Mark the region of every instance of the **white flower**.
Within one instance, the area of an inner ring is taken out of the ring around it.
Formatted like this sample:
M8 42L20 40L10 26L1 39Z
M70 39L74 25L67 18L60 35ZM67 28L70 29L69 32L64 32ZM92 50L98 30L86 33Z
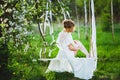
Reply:
M38 60L34 59L31 61L35 62Z

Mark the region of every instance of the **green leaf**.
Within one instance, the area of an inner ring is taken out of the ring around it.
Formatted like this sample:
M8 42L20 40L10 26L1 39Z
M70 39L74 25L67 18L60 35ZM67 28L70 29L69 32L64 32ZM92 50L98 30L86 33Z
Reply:
M0 7L0 17L4 12Z
M0 25L1 27L5 27L7 25L5 23L1 23Z

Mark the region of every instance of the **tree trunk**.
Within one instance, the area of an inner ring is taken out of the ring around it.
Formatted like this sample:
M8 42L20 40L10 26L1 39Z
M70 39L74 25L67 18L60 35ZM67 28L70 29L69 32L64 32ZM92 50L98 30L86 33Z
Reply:
M87 17L87 11L86 4L86 0L84 0L84 6L85 18L85 39L88 39L88 29L87 20L88 22Z
M90 25L91 23L91 0L89 0L89 26L92 26Z
M111 17L112 29L112 33L113 41L115 38L114 34L114 30L113 17L113 0L111 0Z
M53 41L54 41L54 37L53 33L54 33L53 23L52 14L52 10L51 5L52 7L51 2L51 0L49 0L50 4L50 9L49 13L50 19L50 33L52 40Z
M43 41L45 42L45 39L42 32L41 31L41 27L39 21L37 21L38 27L40 33L40 37L41 36Z
M77 7L75 4L75 9L77 22L78 32L78 39L80 39L80 28L78 16L78 14L77 10L78 12Z

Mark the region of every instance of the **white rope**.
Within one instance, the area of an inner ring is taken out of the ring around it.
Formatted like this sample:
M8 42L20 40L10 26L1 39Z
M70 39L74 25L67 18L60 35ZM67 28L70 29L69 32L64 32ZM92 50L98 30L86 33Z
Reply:
M96 26L95 21L94 8L94 4L93 0L91 0L91 4L92 16L92 33L91 46L91 55L96 58L97 58L97 54L96 41Z
M91 47L91 53L89 53L93 55L91 56L96 59L95 60L94 70L96 70L97 66L97 54L96 41L96 26L95 21L94 8L94 4L93 0L91 0L91 4L92 16L92 34Z

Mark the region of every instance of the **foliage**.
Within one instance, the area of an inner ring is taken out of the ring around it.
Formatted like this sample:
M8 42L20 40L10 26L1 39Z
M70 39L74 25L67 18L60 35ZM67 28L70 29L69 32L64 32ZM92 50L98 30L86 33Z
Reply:
M0 38L0 79L3 80L10 79L11 77L11 73L7 65L8 63L8 59L9 55L8 46L2 43L2 40ZM6 76L7 77L4 76L5 74Z
M39 53L41 48L46 48L47 57L51 58L56 56L59 49L55 46L55 42L51 43L52 41L51 36L49 33L49 29L46 30L48 30L44 36L46 42L43 41L41 36L34 30L35 28L38 32L39 23L44 23L45 21L45 17L46 11L48 11L52 10L52 18L54 23L56 23L58 19L59 21L63 20L63 13L61 7L66 11L70 11L72 19L73 18L77 18L75 16L75 5L76 5L78 9L78 13L80 17L84 17L84 15L83 0L75 0L77 1L71 0L58 0L62 3L57 2L59 1L57 0L2 0L0 2L0 62L1 60L0 67L0 79L3 80L9 80L7 79L15 80L19 80L17 79L24 80L55 80L59 78L59 80L71 80L69 79L77 80L79 80L73 77L73 74L67 73L57 73L53 72L46 74L44 74L49 62L41 62L37 59L39 59ZM114 42L111 41L111 33L107 32L109 33L104 32L98 33L98 57L99 55L98 69L93 80L98 79L111 79L115 80L119 79L120 72L119 67L119 48L120 48L119 44L119 24L114 31L118 31L116 34L115 32L116 37L116 41ZM110 30L110 24L111 26L110 19L110 0L105 1L101 0L94 0L95 4L95 10L96 16L101 18L101 23L104 31L109 30ZM120 1L118 0L114 0L114 15L116 22L119 22L119 15L120 7L119 5ZM60 30L58 25L57 23L54 27L55 30L53 34L55 38L56 39ZM82 39L80 39L85 45L89 51L89 41L85 41L83 36L82 34ZM81 53L80 51L77 56L80 57L85 57ZM53 50L51 56L48 56L49 50ZM77 37L77 33L76 31L73 35L76 40ZM50 4L50 1L52 1L51 6L50 5L48 6L50 7L46 8L47 3ZM81 34L85 33L83 31L85 30L81 29ZM89 7L88 4L89 0L87 0L87 8ZM48 15L48 19L52 22L50 19L50 15ZM66 77L66 76L66 75L70 77ZM113 61L111 59L112 57ZM43 52L44 54L44 49Z
M107 14L111 15L111 9L110 4L111 6L111 0L94 0L95 10L95 15L97 18L101 18L101 16L106 16L103 14ZM75 10L74 6L75 7L74 5L76 5L78 9L77 11L78 11L79 18L81 21L83 16L84 18L84 3L83 5L84 1L83 3L84 0L75 0L75 4L74 2L73 5L70 6L74 7L72 9L74 8L73 12L70 13L76 18ZM120 13L119 14L120 8L120 6L117 4L120 4L120 1L118 0L113 0L113 9L114 19L114 23L119 23L120 21L119 17ZM91 9L92 8L89 8L89 1L91 0L86 0L87 2L86 6L87 4L87 11L89 11L89 9ZM102 20L100 19L101 20L96 20L99 22ZM89 12L86 13L89 13L90 15L91 11L92 10L90 10L90 14ZM104 19L105 18L101 19L104 20Z
M114 17L114 21L115 23L119 23L120 21L120 16L119 18L120 12L119 14L120 8L120 6L117 4L120 4L120 0L113 0L113 9L114 7L113 11Z
M25 9L25 5L24 7L22 1L12 1L14 0L4 1L2 0L0 4L0 10L2 10L2 13L0 15L0 32L1 30L0 35L1 33L0 38L0 44L2 44L1 46L3 50L0 50L1 56L3 59L3 61L5 57L6 59L7 60L2 62L6 65L1 65L1 69L4 69L5 67L6 72L3 74L7 74L8 73L9 78L12 78L9 76L13 75L11 74L12 72L12 68L9 68L9 64L10 66L17 65L17 60L14 60L17 58L13 58L18 55L19 55L19 53L23 51L26 43L27 43L27 39L26 37L30 34L32 33L27 30L30 30L29 25L25 18L26 11ZM1 71L1 73L3 72L5 71ZM8 78L7 76L6 78ZM7 69L9 70L6 70Z
M98 52L97 50L98 56L98 64L96 72L94 73L94 77L90 80L119 80L120 76L119 78L120 70L119 71L120 64L119 66L120 62L120 58L119 60L120 54L119 56L120 44L120 39L118 39L119 37L119 32L115 32L116 41L115 39L114 43L112 39L112 34L109 32L102 32L97 25L98 29L97 27L97 48ZM64 72L65 73L50 72L51 73L47 73L47 74L45 73L47 79L48 80L56 80L56 78L60 78L57 80L61 80L61 79L65 80L69 80L69 78L75 80L81 80L79 79L74 78L72 74ZM86 44L86 42L83 37L82 39L79 39L86 45L84 46L89 47L89 43L88 40ZM78 57L83 57L82 53L79 52L78 55ZM73 36L76 40L76 37L75 37L77 33L73 33ZM70 77L65 77L68 76ZM115 27L117 27L116 25ZM55 54L54 52L53 54Z
M34 58L38 58L39 56L38 54L41 46L42 49L42 46L46 47L50 50L53 48L55 43L54 42L50 44L50 42L45 42L45 46L44 44L41 44L44 43L41 39L45 37L38 39L42 43L38 43L41 45L36 44L34 47L31 41L35 38L33 36L29 36L32 34L33 31L31 30L35 28L33 27L35 26L31 25L37 23L40 28L39 23L43 23L45 19L44 19L46 10L47 11L50 11L50 5L47 9L46 6L46 4L51 2L47 1L33 0L12 0L5 1L7 0L1 0L0 5L0 40L1 46L0 44L2 50L0 50L1 54L1 57L5 57L7 58L5 62L4 60L3 62L12 74L10 74L13 78L11 79L27 79L29 75L28 74L32 70L28 70L26 73L27 68L26 67L26 71L24 67L29 66L33 59L34 62ZM54 16L62 16L62 14L60 10L58 9L62 6L65 10L66 9L64 4L61 5L61 3L54 1L53 0L52 7L51 5L53 14L52 17L53 15L55 20L57 18ZM57 5L57 7L54 7L54 5ZM2 68L1 69L4 67L1 63ZM30 67L28 68L32 68L34 67ZM8 46L3 46L6 45ZM59 4L60 6L58 6ZM9 58L8 56L9 54ZM49 17L50 19L50 16ZM7 51L9 52L6 52Z
M111 18L110 13L104 13L101 17L101 21L102 31L111 31Z

